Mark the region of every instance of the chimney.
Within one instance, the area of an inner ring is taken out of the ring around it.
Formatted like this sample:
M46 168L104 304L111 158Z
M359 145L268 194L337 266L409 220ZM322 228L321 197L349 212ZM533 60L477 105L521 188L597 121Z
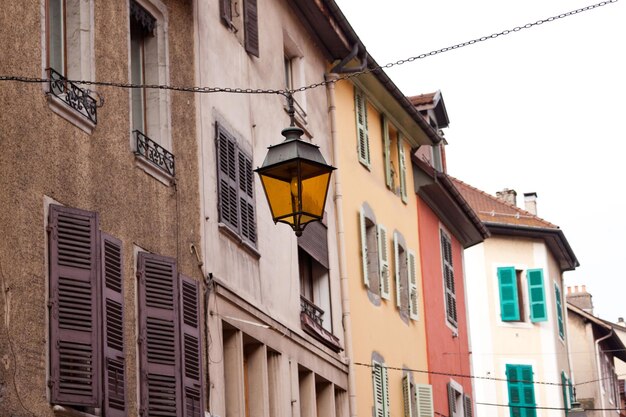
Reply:
M577 285L572 287L568 286L566 300L568 302L585 311L588 313L593 314L593 308L592 295L586 291L586 285L577 286Z
M525 210L529 212L534 215L537 215L537 193L535 192L531 192L529 193L524 193L524 200Z
M516 199L517 195L516 191L511 189L506 188L501 191L496 192L496 197L501 199L514 206L518 206L517 205Z
M626 327L626 324L623 317L619 317L618 320L617 324L623 327Z

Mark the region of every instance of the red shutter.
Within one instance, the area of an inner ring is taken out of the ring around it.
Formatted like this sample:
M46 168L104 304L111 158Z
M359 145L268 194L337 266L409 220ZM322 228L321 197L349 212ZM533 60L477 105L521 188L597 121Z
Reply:
M103 366L104 404L105 417L126 417L125 386L125 350L123 325L124 321L123 308L123 277L122 242L115 238L101 232L101 266L102 270L101 277L103 301L102 309L104 322L103 331L104 362Z
M257 0L244 0L244 38L245 48L247 52L259 58L259 41L258 18Z
M204 391L203 381L201 340L202 318L200 299L201 294L198 282L191 278L181 275L180 279L181 305L182 310L181 319L182 355L183 359L182 376L183 385L184 407L183 413L184 417L203 417L204 413L203 395Z
M178 292L176 264L174 259L147 253L139 253L138 262L139 329L140 359L140 416L182 417L182 409L178 406L181 402L181 387L179 374L181 365L180 350L178 308Z
M99 343L99 324L98 257L99 244L98 235L98 217L97 213L59 206L50 205L49 234L50 293L49 297L50 319L50 335L51 399L52 403L98 407L100 400L100 371L101 355Z

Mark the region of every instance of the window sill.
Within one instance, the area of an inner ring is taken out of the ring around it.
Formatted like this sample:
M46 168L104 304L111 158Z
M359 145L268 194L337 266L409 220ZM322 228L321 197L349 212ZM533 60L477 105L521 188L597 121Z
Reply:
M52 409L55 416L62 417L99 417L101 414L100 409L96 408L93 413L89 413L76 410L75 409L59 405L54 405Z
M137 167L160 182L167 186L171 186L175 183L175 178L165 172L157 167L141 155L135 153L135 163Z
M51 94L47 94L47 98L48 106L54 113L64 118L68 121L88 134L91 135L96 125L77 111L69 107L67 103Z
M261 253L253 246L247 242L243 240L240 236L227 225L224 223L218 222L218 230L232 240L252 256L257 259L261 258Z

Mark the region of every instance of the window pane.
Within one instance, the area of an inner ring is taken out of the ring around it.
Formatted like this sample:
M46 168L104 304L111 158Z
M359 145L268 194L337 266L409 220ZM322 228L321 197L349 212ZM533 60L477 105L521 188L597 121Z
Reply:
M65 38L64 5L64 0L49 0L48 5L48 19L49 41L49 66L63 75L65 75L64 48Z
M131 84L144 84L143 54L143 46L144 42L141 30L133 25L134 20L131 19L131 42L130 47L131 51ZM145 127L145 91L142 89L134 88L132 91L132 126L133 130L138 130L147 135Z

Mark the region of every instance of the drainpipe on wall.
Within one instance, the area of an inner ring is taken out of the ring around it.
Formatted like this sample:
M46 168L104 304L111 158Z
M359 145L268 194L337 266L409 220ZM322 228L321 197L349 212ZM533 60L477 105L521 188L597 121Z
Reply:
M602 372L600 354L599 343L607 339L614 334L612 328L608 334L598 339L594 342L595 346L596 359L596 363L598 371L600 378L598 378L600 397L601 403L599 407L603 409L602 412L603 417L606 417L606 413L604 399L605 395L602 392L602 381L603 377Z
M353 353L351 334L351 325L348 275L345 248L345 234L343 214L342 188L341 181L341 170L339 169L333 173L334 181L334 195L335 209L337 217L337 237L339 256L340 285L342 305L342 318L344 333L345 353L347 357L348 365L348 393L349 415L352 417L357 417L356 406L355 378L354 365L352 361ZM338 166L337 162L340 154L337 129L335 95L335 83L331 82L326 85L328 97L328 112L330 120L333 165ZM338 79L338 74L326 74L326 81Z

